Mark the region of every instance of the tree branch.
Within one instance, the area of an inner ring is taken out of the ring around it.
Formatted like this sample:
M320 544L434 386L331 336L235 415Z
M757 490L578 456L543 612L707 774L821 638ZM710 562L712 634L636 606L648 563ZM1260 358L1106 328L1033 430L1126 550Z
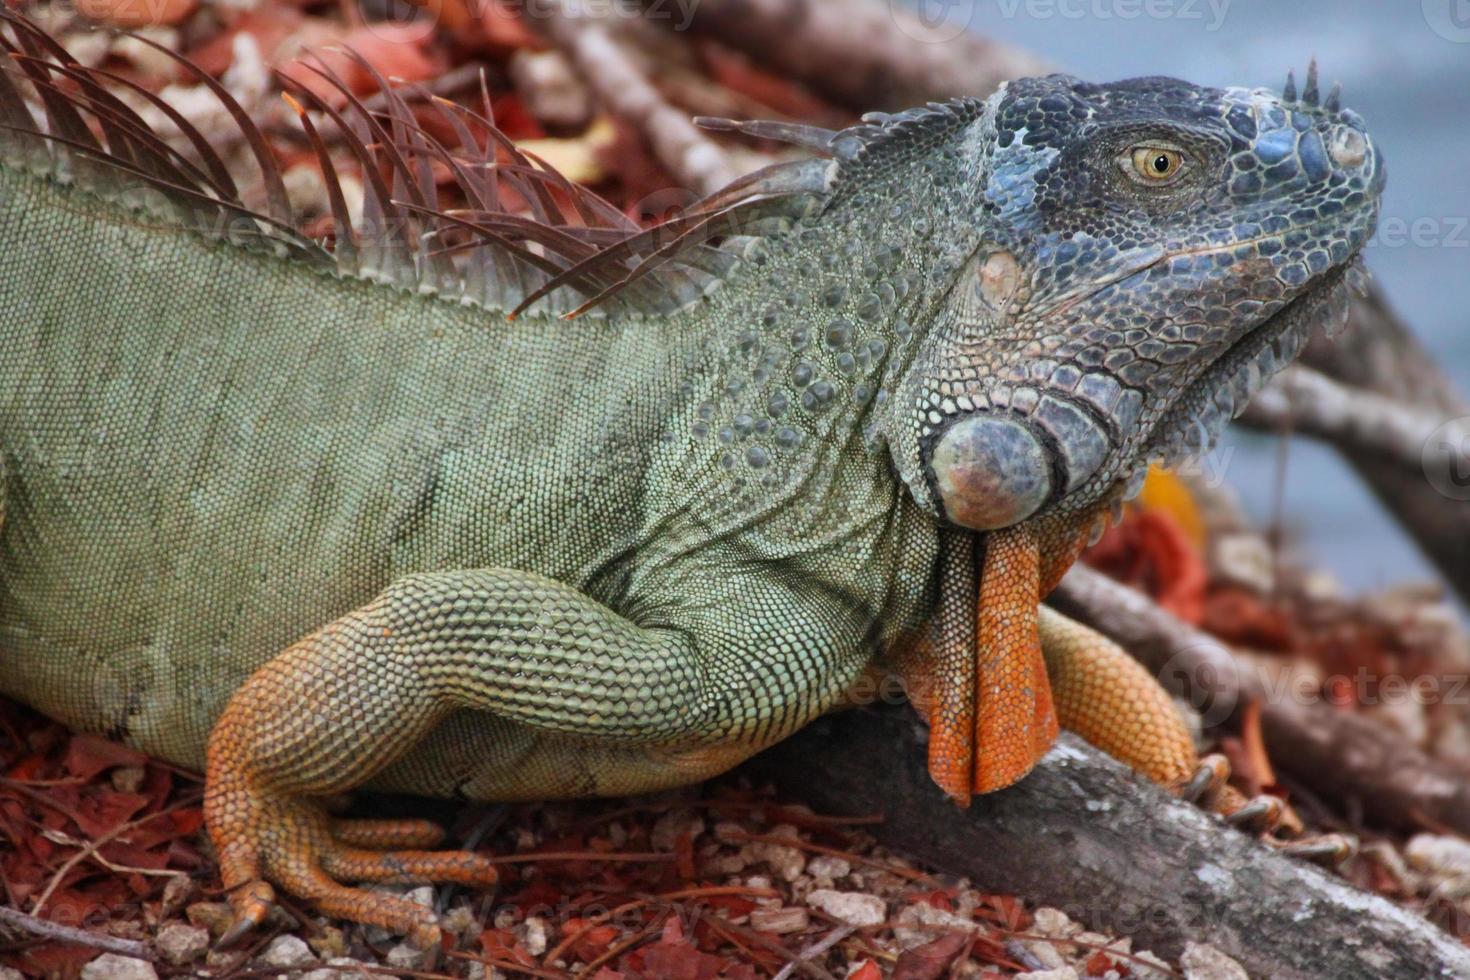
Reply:
M152 962L154 957L145 942L120 938L88 930L67 926L24 913L15 909L0 907L0 924L8 925L44 939L83 946Z
M870 0L700 0L693 10L692 29L743 51L786 76L800 80L818 92L858 110L907 108L931 100L988 94L1008 78L1049 73L1054 68L1037 56L978 36L961 23L927 26L902 3Z
M554 0L531 0L529 8L534 20L568 56L598 100L645 136L658 160L682 186L707 196L740 176L740 171L731 165L728 154L695 127L685 112L670 105L650 82L645 78L600 18L577 12L578 5Z
M1069 733L1017 787L976 798L969 810L959 809L932 783L926 770L924 729L908 706L891 705L828 716L746 764L745 774L775 783L783 794L804 799L823 813L848 814L884 809L890 819L871 830L885 845L951 873L966 875L982 890L1013 892L1061 909L1089 930L1121 933L1166 956L1176 955L1186 940L1210 942L1260 977L1353 980L1395 976L1470 976L1470 951L1423 919L1305 863L1292 860L1166 794Z

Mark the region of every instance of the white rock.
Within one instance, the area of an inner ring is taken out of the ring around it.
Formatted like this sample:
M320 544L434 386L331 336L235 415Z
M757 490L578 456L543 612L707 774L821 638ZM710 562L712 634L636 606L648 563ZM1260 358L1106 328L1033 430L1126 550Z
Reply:
M282 935L275 938L266 948L260 957L261 961L269 966L282 969L300 968L317 964L317 959L307 944L295 935Z
M842 892L829 889L819 889L810 893L806 900L809 905L846 924L861 928L880 925L886 920L886 906L883 900L877 896L864 893Z
M417 948L406 942L395 945L390 949L384 958L386 965L400 970L417 970L426 965L428 958L428 951Z
M749 832L742 824L732 821L721 821L714 824L713 835L717 841L728 844L743 843L743 839Z
M405 899L427 908L434 908L435 888L431 885L423 885L412 888L403 895Z
M335 957L327 961L326 967L309 971L301 975L301 980L360 980L364 973L361 967L370 965L350 957Z
M515 932L520 943L531 956L539 956L546 952L548 945L547 925L544 918L534 916L528 918L524 923L516 927Z
M901 909L894 921L894 938L899 950L908 950L925 944L947 933L955 931L970 932L976 927L974 922L924 902L914 902Z
M446 930L457 935L467 935L474 929L477 934L481 925L471 908L461 905L451 909L443 916L443 925Z
M751 843L750 855L753 860L766 863L781 880L793 883L804 871L807 863L806 854L797 847L763 841ZM782 824L774 827L768 832L769 836L789 839L795 841L799 840L799 832L793 825Z
M1060 969L1066 966L1066 959L1052 942L1036 940L1024 940L1023 944L1043 966L1047 970L1053 970Z
M1132 970L1135 980L1166 980L1175 974L1172 968L1162 959L1150 951L1146 950L1141 950L1134 953L1129 965Z
M851 868L849 861L839 857L824 855L818 855L807 862L806 872L821 884L830 887L833 882L850 874Z
M1035 910L1033 931L1038 934L1053 938L1069 938L1081 931L1081 926L1071 920L1064 912L1055 908L1042 906Z
M179 966L187 965L205 955L208 951L210 940L208 930L198 927L175 922L160 929L155 939L155 945L160 955L169 963Z
M113 953L106 953L92 960L83 967L80 973L81 980L158 980L158 974L152 965L146 961Z
M0 980L27 980L20 971L13 968L0 966Z
M1260 594L1270 594L1274 587L1276 558L1264 539L1256 533L1227 533L1218 536L1210 542L1210 555L1213 577L1223 583L1242 586Z
M1052 969L1024 972L1015 975L1015 980L1079 980L1078 973L1072 966L1062 966Z
M731 854L718 855L706 862L705 867L708 873L718 875L733 875L742 872L746 867L747 861L742 852Z
M1238 963L1222 952L1211 945L1193 942L1188 942L1179 962L1187 980L1249 980L1248 974Z
M701 816L692 810L678 809L669 812L656 821L650 833L650 843L655 851L667 852L674 850L680 837L687 831L691 839L696 838L705 831L705 824Z
M1404 850L1409 864L1415 869L1443 876L1456 876L1470 874L1470 842L1455 837L1425 833L1414 835L1407 843Z

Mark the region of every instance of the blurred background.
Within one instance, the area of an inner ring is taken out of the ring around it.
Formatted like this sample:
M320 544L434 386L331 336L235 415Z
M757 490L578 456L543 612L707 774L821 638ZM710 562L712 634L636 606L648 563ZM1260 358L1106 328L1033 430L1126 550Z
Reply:
M1460 0L1431 0L1385 3L1368 0L1307 0L1289 3L1256 0L923 0L910 5L926 20L967 28L1040 54L1065 71L1099 82L1141 74L1169 74L1200 84L1282 87L1288 67L1302 74L1310 56L1318 58L1324 85L1342 81L1345 104L1363 115L1388 159L1389 175L1379 232L1366 250L1367 262L1392 303L1461 390L1470 389L1470 178L1470 4ZM1350 589L1372 589L1398 580L1435 578L1432 566L1335 452L1309 439L1292 439L1283 454L1275 439L1236 427L1224 438L1204 476L1220 474L1241 493L1249 513L1265 526L1280 518L1287 534L1296 536L1314 564L1331 569Z

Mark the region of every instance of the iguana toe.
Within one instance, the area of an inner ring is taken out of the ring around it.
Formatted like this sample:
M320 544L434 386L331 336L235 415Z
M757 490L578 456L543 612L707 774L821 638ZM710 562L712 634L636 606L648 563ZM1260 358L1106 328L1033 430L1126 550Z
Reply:
M1286 810L1286 804L1279 798L1263 794L1247 800L1240 806L1224 816L1228 823L1238 828L1263 833L1269 833L1281 824Z
M451 882L474 887L493 887L499 876L490 859L472 852L401 849L432 846L443 840L443 829L425 820L343 820L330 817L316 800L237 791L230 793L212 792L206 806L212 834L221 853L221 873L236 920L220 941L221 949L233 944L264 920L275 898L274 886L311 902L326 916L379 926L404 935L419 949L435 948L442 938L438 918L431 909L397 896L345 885L338 881L409 883Z
M1343 863L1357 852L1357 843L1353 838L1337 833L1330 833L1287 842L1273 842L1277 849L1291 857L1330 867L1334 867Z
M386 849L392 845L435 845L445 836L440 827L422 820L331 820L314 802L301 799L277 799L266 805L254 804L258 815L244 827L231 826L231 820L215 832L216 840L235 853L257 855L254 861L221 861L221 871L236 921L220 940L221 949L231 945L264 921L276 896L271 881L291 895L310 900L323 914L404 934L420 950L440 944L440 924L433 910L393 895L341 884L339 879L354 882L423 883L450 882L475 887L491 887L499 877L490 859L469 851L414 851L410 849ZM242 848L231 848L232 832L250 836Z
M1357 851L1356 841L1345 835L1334 833L1303 837L1303 822L1290 804L1280 798L1264 794L1249 798L1229 785L1230 765L1222 755L1214 754L1201 759L1191 777L1169 788L1177 795L1223 817L1232 825L1257 835L1264 842L1291 857L1331 867L1341 864Z

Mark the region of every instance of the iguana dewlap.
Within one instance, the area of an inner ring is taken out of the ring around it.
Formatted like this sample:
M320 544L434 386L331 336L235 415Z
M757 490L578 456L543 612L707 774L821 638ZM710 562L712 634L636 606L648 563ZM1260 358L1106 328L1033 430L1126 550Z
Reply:
M724 769L823 713L869 667L898 659L931 714L933 775L957 798L1019 779L1067 723L1166 780L1189 770L1194 752L1162 692L1118 650L1037 605L1099 517L1153 459L1197 451L1318 325L1342 320L1344 281L1375 220L1384 167L1359 118L1316 92L1207 89L1160 77L1096 86L1063 76L1015 81L993 96L880 117L845 132L744 126L798 140L830 157L772 168L649 235L518 155L470 112L435 102L459 147L434 144L397 98L374 118L354 102L337 118L301 89L310 135L342 123L346 160L366 172L364 213L350 216L328 169L339 240L334 253L298 236L267 152L263 213L253 214L202 139L176 152L98 85L31 25L3 13L26 57L5 59L0 111L0 688L80 729L104 732L207 775L206 817L241 924L259 920L278 886L335 915L435 938L429 910L340 882L412 878L492 883L493 866L475 854L428 851L439 831L416 823L332 821L320 800L356 786L496 800L627 793L696 780ZM452 175L460 209L445 214L427 163ZM509 215L497 203L506 187L532 211ZM43 138L24 99L44 108Z

